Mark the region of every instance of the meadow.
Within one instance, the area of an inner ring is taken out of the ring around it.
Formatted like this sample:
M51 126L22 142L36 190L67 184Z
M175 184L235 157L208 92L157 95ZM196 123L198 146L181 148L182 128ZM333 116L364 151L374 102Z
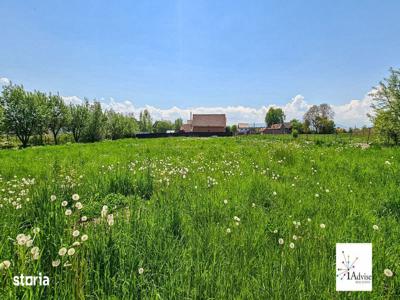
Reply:
M400 299L400 148L375 145L370 146L342 140L276 138L272 136L244 136L240 137L210 138L129 139L88 144L69 144L0 151L0 299L370 299ZM373 242L373 292L335 292L335 244L341 242ZM40 273L50 278L49 286L13 286L13 276L36 275Z

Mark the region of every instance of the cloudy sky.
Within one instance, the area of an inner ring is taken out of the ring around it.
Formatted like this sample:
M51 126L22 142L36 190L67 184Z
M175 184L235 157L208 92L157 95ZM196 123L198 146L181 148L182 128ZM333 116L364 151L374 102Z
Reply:
M122 112L137 112L148 107L154 118L173 119L177 117L189 118L189 112L227 112L229 123L244 122L262 122L266 111L271 106L283 107L288 119L301 117L310 105L326 102L334 106L336 123L343 126L360 126L370 123L366 115L369 110L371 100L368 94L387 73L390 67L400 67L400 39L396 38L400 29L398 18L400 1L355 1L215 1L118 1L118 5L108 1L21 1L0 1L0 24L2 39L0 50L0 84L12 82L24 85L29 90L36 89L49 92L59 92L69 102L78 102L85 97L102 101L104 106Z

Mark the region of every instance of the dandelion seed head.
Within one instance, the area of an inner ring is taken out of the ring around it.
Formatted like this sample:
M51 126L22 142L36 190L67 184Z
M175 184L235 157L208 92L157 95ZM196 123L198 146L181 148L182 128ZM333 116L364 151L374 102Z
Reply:
M385 269L384 272L385 276L390 277L394 276L393 275L393 272L389 269Z
M58 253L60 256L64 256L67 252L67 249L64 247L63 247L59 249Z
M52 266L54 267L58 267L60 264L61 263L59 259L52 261Z

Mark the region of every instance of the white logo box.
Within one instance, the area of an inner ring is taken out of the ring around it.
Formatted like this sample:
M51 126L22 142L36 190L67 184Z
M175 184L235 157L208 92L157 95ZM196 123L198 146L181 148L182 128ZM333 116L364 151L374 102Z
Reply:
M372 243L336 243L336 291L372 291Z

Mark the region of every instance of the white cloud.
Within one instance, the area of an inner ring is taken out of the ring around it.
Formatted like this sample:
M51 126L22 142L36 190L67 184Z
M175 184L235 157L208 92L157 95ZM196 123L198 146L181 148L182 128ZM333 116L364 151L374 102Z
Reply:
M137 107L130 101L117 101L112 98L107 102L102 101L102 107L107 110L112 109L117 112L128 114L133 113L137 118L141 111L147 109L154 120L169 120L173 121L177 118L181 118L185 121L189 118L190 112L195 113L226 113L229 124L236 124L240 122L255 123L263 123L266 113L270 107L279 107L283 109L286 116L286 120L290 120L294 118L301 120L305 112L310 108L312 104L308 103L302 95L297 95L284 105L277 105L273 104L256 108L245 106L227 106L205 107L195 107L181 108L174 106L167 109L163 109L148 105L141 107ZM355 126L360 127L364 125L370 125L370 121L367 115L371 110L372 97L368 94L361 100L352 100L347 103L339 105L332 105L335 115L335 122L338 126L351 127ZM67 103L79 104L84 102L78 96L71 96L62 98Z
M352 100L348 103L341 105L332 105L333 109L335 112L335 122L339 125L347 127L353 127L355 126L360 127L364 125L368 126L372 125L367 115L368 113L372 113L371 105L373 101L373 97L368 93L362 100Z
M0 77L0 87L7 85L9 85L11 81L9 81L11 80L5 77Z
M66 104L82 104L83 102L83 100L77 96L62 96L63 99Z

